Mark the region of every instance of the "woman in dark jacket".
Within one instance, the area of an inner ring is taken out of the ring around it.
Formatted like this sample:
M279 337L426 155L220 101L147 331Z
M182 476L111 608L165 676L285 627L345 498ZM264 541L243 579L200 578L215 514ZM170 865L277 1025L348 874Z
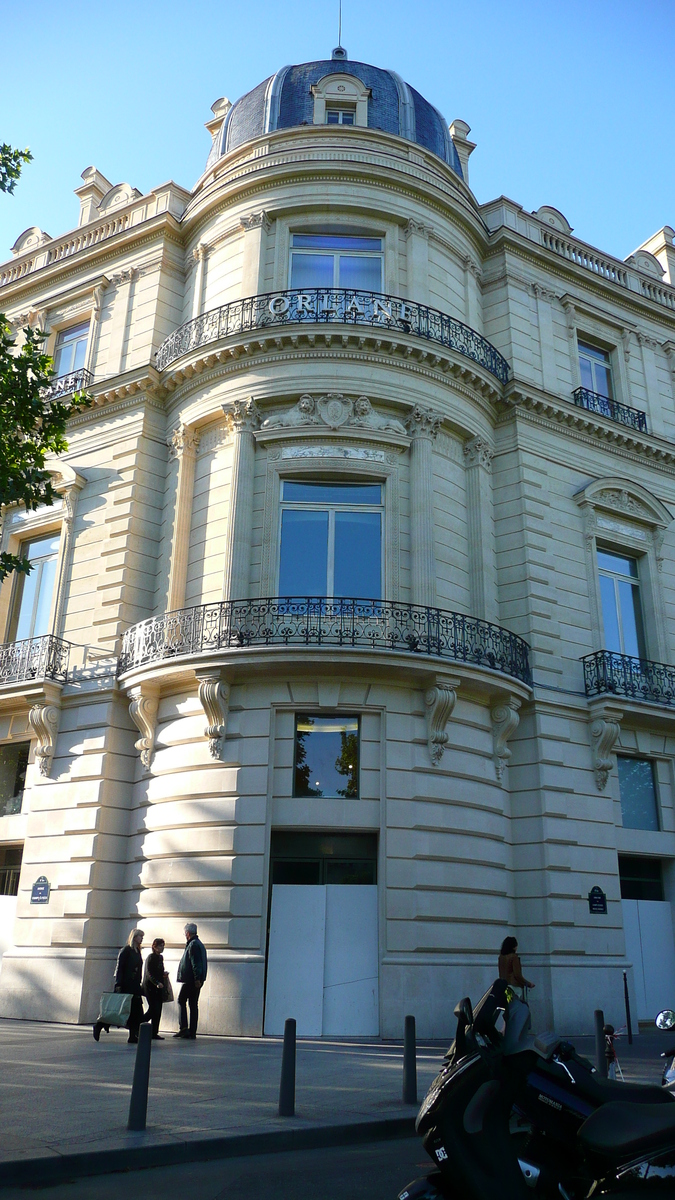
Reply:
M154 1040L164 1040L159 1033L159 1028L161 1019L165 981L165 972L163 956L163 952L165 945L164 939L156 938L152 944L152 950L145 961L143 977L143 988L148 1004L148 1013L152 1023L152 1035Z
M507 982L510 986L522 988L525 995L525 989L532 989L535 985L523 976L520 959L518 953L518 941L513 937L507 937L502 944L498 961L499 978Z
M128 1043L137 1043L139 1026L147 1017L143 1012L141 985L143 962L140 948L145 934L139 929L133 929L129 935L128 942L121 950L118 956L114 980L114 992L132 994L131 1010L127 1026L129 1033ZM97 1022L94 1026L94 1038L98 1042L103 1023Z

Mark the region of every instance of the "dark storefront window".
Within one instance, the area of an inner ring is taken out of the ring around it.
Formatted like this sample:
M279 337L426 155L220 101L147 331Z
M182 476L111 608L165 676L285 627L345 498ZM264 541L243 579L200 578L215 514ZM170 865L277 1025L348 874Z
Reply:
M19 845L0 846L0 895L17 895L18 891L23 847Z
M619 855L619 862L621 899L660 901L664 901L664 893L661 860L643 857Z
M372 885L377 883L377 836L368 834L273 833L271 848L272 884L349 884Z
M29 742L23 743L6 743L0 746L0 816L14 815L21 812L22 803L30 746Z

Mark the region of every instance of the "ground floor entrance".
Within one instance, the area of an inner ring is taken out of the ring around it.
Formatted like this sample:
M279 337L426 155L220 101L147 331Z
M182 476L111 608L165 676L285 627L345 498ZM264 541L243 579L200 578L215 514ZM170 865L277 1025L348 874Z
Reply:
M287 1017L296 1018L298 1036L377 1036L379 1032L377 844L376 835L300 833L273 833L271 852L271 887L264 1033L269 1035L282 1034Z

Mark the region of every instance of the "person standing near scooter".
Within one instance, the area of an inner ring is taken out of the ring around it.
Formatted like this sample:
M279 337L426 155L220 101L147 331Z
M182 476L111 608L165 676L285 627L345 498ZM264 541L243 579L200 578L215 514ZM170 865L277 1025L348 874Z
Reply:
M511 936L504 939L501 948L498 961L498 968L499 978L505 981L512 987L517 987L523 989L523 999L525 999L527 990L534 988L534 984L524 978L518 953L518 941Z

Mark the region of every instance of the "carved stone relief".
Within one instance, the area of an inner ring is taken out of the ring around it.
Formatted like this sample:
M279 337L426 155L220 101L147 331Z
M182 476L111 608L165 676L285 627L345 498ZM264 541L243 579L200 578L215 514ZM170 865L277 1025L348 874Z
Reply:
M500 701L491 708L491 716L493 735L494 758L497 780L501 782L506 767L511 756L511 751L506 743L519 726L519 710L521 706L521 701L515 697L509 697L508 700Z
M427 727L427 744L431 760L434 765L438 765L442 757L449 738L446 727L456 703L456 692L460 682L460 678L448 678L428 689L425 694L425 700Z
M141 686L130 689L129 715L141 733L141 738L135 742L135 749L139 751L142 765L149 770L154 744L155 729L158 706L158 692Z
M369 397L361 396L353 399L340 393L330 393L316 398L308 394L303 395L293 408L282 413L272 413L262 424L262 430L270 430L280 428L324 425L333 430L346 426L393 432L404 436L406 431L403 423L396 418L380 414L374 410Z
M31 708L28 715L30 725L38 740L35 756L41 775L45 777L49 776L55 750L59 724L60 710L58 704L49 704L45 705L36 705Z
M208 724L204 732L209 741L209 748L211 756L215 759L219 759L223 751L229 707L230 687L222 678L219 671L197 674L199 685L198 691L199 699L207 719Z
M598 705L589 705L589 728L593 765L597 788L602 791L606 788L609 774L614 764L613 750L620 732L620 722L623 716L622 710L602 702Z

